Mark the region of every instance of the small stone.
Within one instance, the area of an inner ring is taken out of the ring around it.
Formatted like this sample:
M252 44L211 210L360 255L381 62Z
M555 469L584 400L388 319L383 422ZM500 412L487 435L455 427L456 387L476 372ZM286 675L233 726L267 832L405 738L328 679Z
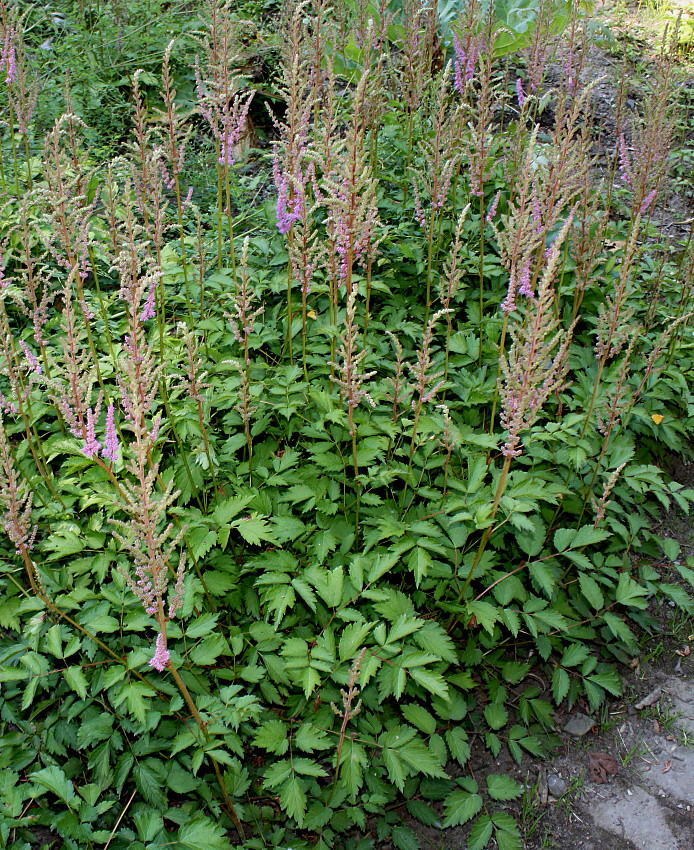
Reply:
M555 774L547 775L547 790L553 797L558 798L562 796L568 789L568 783L560 776Z
M586 735L595 725L595 720L589 716L578 712L571 715L564 726L564 731L576 737L580 737Z

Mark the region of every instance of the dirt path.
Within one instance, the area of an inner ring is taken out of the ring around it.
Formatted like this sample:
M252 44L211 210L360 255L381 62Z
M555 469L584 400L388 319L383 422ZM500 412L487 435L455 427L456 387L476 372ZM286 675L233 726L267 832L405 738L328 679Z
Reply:
M542 770L533 811L539 827L528 843L528 848L552 848L556 850L692 850L694 846L694 727L694 679L660 674L653 678L654 689L647 695L643 709L630 708L609 734L600 736L593 731L580 735L564 732L566 755ZM578 715L570 715L566 720L571 721ZM553 800L551 790L559 796Z

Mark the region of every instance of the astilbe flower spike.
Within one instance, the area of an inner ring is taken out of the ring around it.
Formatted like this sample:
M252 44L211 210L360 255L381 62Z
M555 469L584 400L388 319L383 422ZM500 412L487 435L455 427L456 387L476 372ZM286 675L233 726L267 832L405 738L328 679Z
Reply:
M155 653L149 665L162 670L169 662L165 623L175 615L182 602L185 576L185 553L180 553L173 590L169 588L169 565L175 554L184 530L174 534L172 524L166 521L167 510L177 498L172 481L159 490L159 464L151 455L160 429L161 415L150 417L157 394L162 365L157 364L154 352L145 335L141 318L143 301L152 283L160 275L157 270L142 271L140 267L133 268L133 256L127 251L123 251L117 264L121 279L120 296L126 308L128 330L119 367L118 382L125 419L121 427L132 434L124 469L128 478L121 483L122 498L118 506L129 519L111 519L114 536L128 556L131 566L121 568L127 583L148 613L156 618L158 630Z
M116 465L120 458L120 448L118 436L115 423L115 409L113 404L109 404L107 409L104 446L102 452L102 456Z
M573 325L567 330L560 329L554 310L554 279L559 263L562 246L572 224L573 215L570 214L552 246L545 270L541 278L536 299L527 309L523 323L511 329L512 346L508 355L502 361L503 384L499 388L501 403L501 422L508 435L501 451L505 458L513 458L521 454L520 434L532 426L549 396L562 388L568 367L568 354L573 332Z
M352 437L356 437L356 427L354 421L354 410L365 400L370 406L375 407L375 402L365 387L368 382L376 373L372 371L363 373L361 366L367 351L358 349L359 331L355 320L356 308L357 288L355 284L351 289L348 294L341 344L337 350L339 362L330 364L337 369L338 374L332 378L339 388L347 407L350 433Z
M229 169L235 162L235 147L244 134L247 125L249 109L255 93L243 90L243 78L231 70L241 61L238 52L239 47L236 22L230 14L229 3L213 0L209 5L209 14L205 36L201 40L206 55L205 76L197 59L195 66L196 86L199 112L207 122L219 146L219 164Z
M31 520L33 503L33 495L26 481L19 478L5 430L3 418L0 413L0 504L3 508L2 524L6 534L17 551L24 546L28 551L32 548L36 533L36 526L32 526Z

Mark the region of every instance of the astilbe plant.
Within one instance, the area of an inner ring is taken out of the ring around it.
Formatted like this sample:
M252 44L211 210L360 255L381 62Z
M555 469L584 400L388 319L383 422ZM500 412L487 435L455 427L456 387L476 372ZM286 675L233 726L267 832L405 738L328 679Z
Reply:
M255 833L246 845L341 847L363 835L407 847L415 839L396 809L406 797L412 817L434 818L422 800L436 792L444 827L470 827L470 841L518 849L522 839L505 806L523 790L508 774L477 783L469 760L544 753L553 708L536 683L558 704L585 700L592 711L621 685L610 660L634 657L633 625L648 625L648 603L662 593L687 608L685 592L660 578L639 556L673 550L648 527L651 498L686 509L692 497L652 464L652 453L685 448L693 430L684 395L691 370L691 242L674 263L648 235L649 219L665 175L647 165L665 152L669 138L671 72L664 64L648 120L666 125L660 136L625 124L622 189L592 182L594 139L580 18L570 19L557 90L545 86L555 29L549 2L523 37L526 70L510 74L503 34L475 2L441 34L435 3L312 3L285 3L277 34L259 45L280 44L280 82L263 81L254 98L278 97L268 143L245 176L237 164L253 104L245 31L231 4L208 3L204 29L195 21L195 70L184 70L182 37L163 56L160 110L145 70L132 73L132 136L117 158L101 166L73 95L27 170L13 150L15 182L3 180L0 297L0 512L6 539L0 571L0 765L11 810L0 807L0 831L47 825L69 843L229 848L231 831ZM0 78L20 86L20 26L0 2ZM210 206L186 191L204 157L218 189ZM18 99L6 103L5 156L19 137ZM694 584L689 566L672 561L683 581Z

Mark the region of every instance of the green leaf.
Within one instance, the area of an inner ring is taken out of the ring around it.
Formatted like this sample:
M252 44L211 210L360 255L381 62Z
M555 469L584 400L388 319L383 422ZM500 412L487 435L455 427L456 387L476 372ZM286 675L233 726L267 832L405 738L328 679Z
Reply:
M213 515L214 521L221 525L228 523L244 509L249 504L254 500L253 494L248 496L240 496L232 497L219 504L215 509Z
M72 784L60 767L53 765L34 772L29 777L31 781L41 786L56 795L68 806L75 800L76 795Z
M351 661L355 659L359 650L363 647L365 639L375 625L375 623L355 622L349 624L344 628L340 637L339 646L339 656L341 661Z
M415 632L413 636L414 641L423 649L436 655L441 659L454 664L457 660L457 655L455 649L455 645L453 641L440 624L433 621L427 621L424 625Z
M554 671L552 679L552 690L554 701L558 705L562 702L568 693L570 686L570 678L567 672L561 667L557 667Z
M506 812L496 812L492 815L492 819L496 828L495 837L499 850L522 850L522 842L519 827L515 820Z
M572 667L582 663L590 656L590 648L584 644L578 643L571 643L565 650L562 656L560 663L563 667Z
M256 731L254 741L254 745L261 748L278 755L282 755L287 752L289 745L287 736L288 730L288 725L279 719L265 721Z
M416 546L411 552L408 558L408 567L413 573L416 587L420 586L422 580L427 576L432 563L432 559L428 551L420 546Z
M190 624L185 627L185 633L187 638L196 640L207 635L215 629L219 618L219 614L214 614L207 612L199 616Z
M477 624L485 629L491 635L494 631L494 625L500 618L500 611L498 607L491 604L491 603L480 600L471 602L467 604L468 617L475 617Z
M75 691L84 699L87 693L87 681L80 666L69 666L64 672L64 676L67 683L70 688Z
M548 598L552 597L556 587L556 577L548 564L541 562L533 562L528 567L531 578L536 588L544 593Z
M405 719L421 731L428 735L434 734L436 730L436 719L427 710L420 706L412 704L401 706L401 711Z
M622 692L622 681L616 670L606 670L592 675L588 677L588 681L593 683L606 690L614 696L619 696Z
M490 728L494 730L498 730L504 727L508 720L508 711L502 703L493 702L485 706L484 713L485 719Z
M288 780L281 790L280 795L280 804L290 817L295 819L300 828L303 824L307 805L306 795L301 780L295 776Z
M460 726L456 726L445 733L445 739L451 755L461 766L465 766L470 757L471 751L467 734Z
M332 746L332 740L326 731L314 726L309 722L303 724L298 730L294 738L293 744L297 749L310 753L321 750L330 749Z
M467 850L482 850L487 846L493 831L493 825L490 817L485 814L480 817L472 826L468 839Z
M507 801L515 799L520 796L523 792L522 786L510 777L506 775L489 774L486 779L488 792L492 799L503 801Z
M387 644L391 644L416 631L424 625L425 621L407 614L401 614L394 622L388 634Z
M605 623L613 635L629 647L635 647L637 644L636 637L624 621L618 616L611 612L605 612L602 616Z
M414 832L407 826L399 825L394 827L391 833L391 839L395 847L399 850L420 850L420 844Z
M215 823L206 817L194 816L190 820L186 820L180 827L178 833L178 841L172 842L159 843L147 845L147 850L187 850L231 850L232 846L226 837L224 830L220 823Z
M579 585L583 595L595 610L601 610L604 606L604 596L599 586L595 580L582 571L578 576Z
M556 531L553 538L554 546L557 552L562 552L569 548L576 534L574 529L561 528Z
M278 542L265 519L249 517L244 519L236 520L231 524L231 527L237 529L245 541L252 545L259 545L263 542L275 544Z
M621 604L642 609L647 608L647 601L645 598L648 594L648 590L640 585L626 573L621 573L615 594L616 601Z
M61 633L59 624L55 624L47 631L45 638L46 648L55 658L63 658Z
M571 543L571 548L577 548L598 543L608 538L610 533L599 528L595 528L591 525L584 525L576 533Z
M427 804L423 801L418 799L411 799L406 802L406 806L410 814L419 822L427 826L435 826L440 828L441 824L435 811Z
M227 640L220 634L214 634L207 637L190 651L189 658L192 663L198 666L211 666L220 655L227 655L231 654Z
M659 589L675 603L682 610L691 612L694 605L692 598L689 592L680 586L667 583L661 583Z
M4 682L19 681L24 680L34 675L28 671L19 668L7 666L0 666L0 683Z
M421 667L408 667L408 673L417 683L421 685L427 690L447 702L449 698L448 687L442 675Z
M136 763L133 769L133 774L136 785L145 802L157 809L163 810L166 806L166 797L162 790L164 783L164 773L161 763L151 758Z
M447 796L444 806L445 812L445 818L443 824L443 828L460 825L472 819L482 809L482 797L477 793L471 793L462 789L456 789Z

